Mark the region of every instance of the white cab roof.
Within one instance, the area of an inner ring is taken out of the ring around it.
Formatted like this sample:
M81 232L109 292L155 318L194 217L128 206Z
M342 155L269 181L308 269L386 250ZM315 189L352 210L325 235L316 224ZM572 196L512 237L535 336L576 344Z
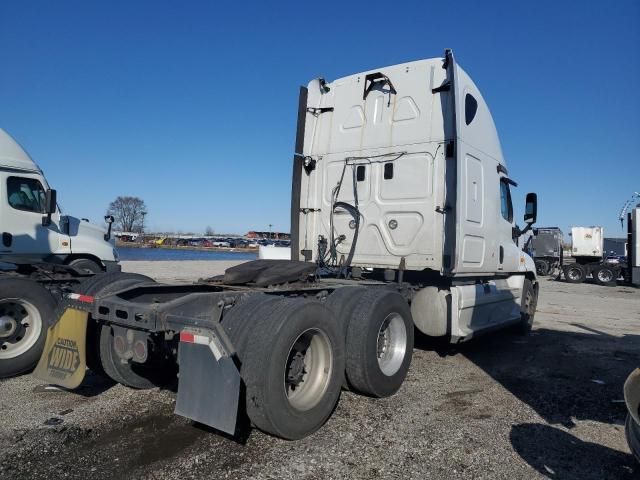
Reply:
M0 168L7 168L32 172L40 172L40 169L37 165L20 145L9 135L2 129L0 127Z

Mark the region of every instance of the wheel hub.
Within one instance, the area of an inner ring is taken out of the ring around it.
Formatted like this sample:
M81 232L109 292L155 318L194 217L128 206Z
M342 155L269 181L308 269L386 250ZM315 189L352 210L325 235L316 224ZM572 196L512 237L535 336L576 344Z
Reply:
M10 338L14 334L17 329L17 324L16 320L12 317L7 315L2 315L4 316L0 316L0 338Z
M333 367L333 354L330 341L326 334L318 329L312 328L301 333L291 347L284 366L283 379L284 393L291 406L298 411L307 411L316 406L321 400L328 387Z
M378 363L381 370L385 375L390 376L394 375L401 367L406 355L407 343L407 331L402 317L397 313L391 313L385 319L381 325L378 333L376 349Z
M598 276L601 282L610 282L612 278L612 275L607 271L600 271L599 273L598 271Z
M300 352L296 352L293 356L290 363L287 375L288 384L289 383L296 386L300 384L303 380L304 374L306 373L304 367L304 354Z
M42 328L42 319L40 314L34 305L24 299L12 298L0 299L0 360L4 360L14 358L28 351L37 341Z

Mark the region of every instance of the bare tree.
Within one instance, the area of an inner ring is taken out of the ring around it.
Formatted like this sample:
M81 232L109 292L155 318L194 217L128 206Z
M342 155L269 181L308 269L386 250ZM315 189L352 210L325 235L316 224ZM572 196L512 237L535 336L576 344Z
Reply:
M205 235L208 236L213 236L215 234L214 230L211 226L207 226L205 231Z
M143 228L144 217L147 213L147 209L143 200L138 197L124 196L119 196L110 204L106 215L113 215L118 229L124 232L134 232Z

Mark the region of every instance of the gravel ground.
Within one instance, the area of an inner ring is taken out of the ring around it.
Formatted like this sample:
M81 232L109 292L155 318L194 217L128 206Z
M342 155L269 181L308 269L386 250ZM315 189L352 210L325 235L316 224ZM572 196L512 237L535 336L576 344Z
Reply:
M30 376L0 381L0 402L3 414L0 430L0 478L81 478L104 479L133 478L164 479L206 478L309 479L340 478L372 479L379 478L629 479L640 477L640 469L630 454L624 438L623 425L625 410L622 400L622 384L628 373L639 364L640 291L625 287L602 287L588 284L574 285L543 279L534 333L524 338L507 332L495 333L455 347L418 337L408 378L399 393L389 399L370 399L345 391L332 418L317 433L302 441L286 442L245 427L235 439L171 414L176 394L166 390L134 391L90 375L79 390L71 392L46 387ZM229 266L211 262L129 262L124 262L124 269L166 279L185 281L212 275Z

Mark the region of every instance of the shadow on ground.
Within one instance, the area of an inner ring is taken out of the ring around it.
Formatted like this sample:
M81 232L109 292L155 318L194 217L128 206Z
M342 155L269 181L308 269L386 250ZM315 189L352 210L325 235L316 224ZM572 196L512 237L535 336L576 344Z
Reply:
M561 425L569 429L575 427L575 421L584 420L622 426L626 415L622 389L626 377L637 366L640 349L640 335L612 336L580 324L573 324L583 332L570 332L546 329L535 330L530 336L522 337L508 331L499 332L455 346L433 341L423 336L417 336L416 348L436 351L441 356L462 355L473 362L516 397L536 411L550 425L526 424L513 426L511 440L515 450L535 469L550 478L629 478L640 473L632 456L600 445L585 442L552 425Z
M640 469L632 455L620 452L598 444L583 441L558 428L540 424L522 424L513 426L509 436L515 451L531 466L541 474L551 479L581 479L590 478L622 480L636 478L640 473Z

